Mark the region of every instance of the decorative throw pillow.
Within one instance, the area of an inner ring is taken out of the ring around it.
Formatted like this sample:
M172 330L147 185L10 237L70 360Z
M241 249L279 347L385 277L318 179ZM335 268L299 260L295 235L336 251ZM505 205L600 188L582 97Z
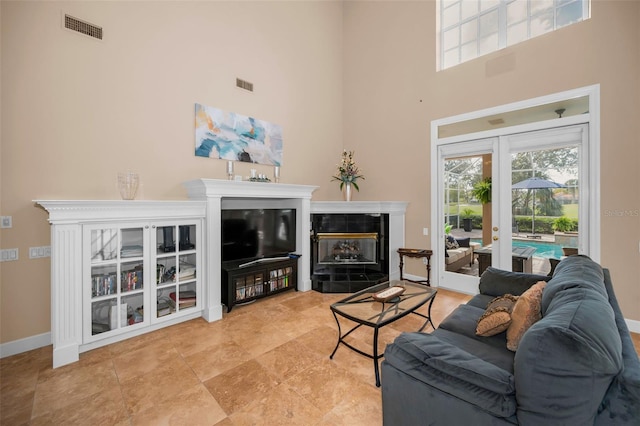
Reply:
M470 237L466 237L468 238L455 238L456 243L457 241L458 246L462 248L463 247L467 248L470 247Z
M513 308L512 315L512 320L507 330L507 348L512 351L516 351L520 341L525 332L536 322L541 319L541 302L543 290L546 284L546 281L540 281L528 289L521 295Z
M493 299L488 305L485 311L478 321L476 329L476 334L483 337L487 337L492 336L507 330L511 322L511 312L519 297L508 294Z
M459 248L459 246L455 238L449 235L447 235L445 236L446 240L446 249L455 249Z

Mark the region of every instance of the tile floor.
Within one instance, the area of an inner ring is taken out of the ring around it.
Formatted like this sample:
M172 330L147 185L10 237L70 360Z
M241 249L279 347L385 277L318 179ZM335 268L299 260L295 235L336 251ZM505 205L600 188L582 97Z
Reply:
M337 340L337 327L328 306L344 296L311 292L302 293L291 291L252 304L236 307L220 321L212 323L197 319L81 354L79 362L53 370L50 346L0 360L0 423L4 425L159 425L163 424L182 425L378 425L382 424L380 390L374 386L373 362L341 345L332 361L329 357ZM436 325L456 306L467 301L469 296L440 289L431 310ZM380 333L380 349L402 332L417 330L422 323L418 316L409 316L382 329ZM365 350L372 345L372 331L364 327L352 334L352 342ZM636 347L640 350L640 335L634 335Z

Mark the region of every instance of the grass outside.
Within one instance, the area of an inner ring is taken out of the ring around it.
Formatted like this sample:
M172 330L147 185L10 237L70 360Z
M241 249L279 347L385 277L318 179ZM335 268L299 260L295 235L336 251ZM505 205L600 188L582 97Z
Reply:
M454 215L458 213L458 206L460 215L464 210L468 208L473 210L473 215L478 216L482 216L482 205L478 204L474 204L470 205L466 204L457 204L453 203L448 206L448 210L446 214ZM578 220L578 204L564 204L563 207L563 215L571 219Z

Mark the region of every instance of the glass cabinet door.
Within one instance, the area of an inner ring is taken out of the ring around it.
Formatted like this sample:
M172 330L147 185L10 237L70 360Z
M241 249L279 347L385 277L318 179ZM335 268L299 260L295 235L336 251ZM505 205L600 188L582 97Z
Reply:
M172 224L156 226L155 236L156 256L156 310L155 317L159 318L197 306L197 286L198 258L197 249L198 227L194 224Z
M144 290L145 286L144 267L144 257L145 237L144 226L133 226L131 227L90 227L85 234L89 239L88 244L90 248L89 271L89 279L86 285L90 286L90 306L89 310L91 327L87 334L91 336L122 329L144 322Z

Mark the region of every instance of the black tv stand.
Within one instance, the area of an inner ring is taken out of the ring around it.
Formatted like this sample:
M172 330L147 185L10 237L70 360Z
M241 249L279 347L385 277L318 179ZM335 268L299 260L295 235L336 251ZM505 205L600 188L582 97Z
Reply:
M234 305L256 300L289 290L297 289L297 259L286 256L274 258L262 258L251 261L236 261L222 262L222 276L221 297L222 301L227 307L229 313Z

